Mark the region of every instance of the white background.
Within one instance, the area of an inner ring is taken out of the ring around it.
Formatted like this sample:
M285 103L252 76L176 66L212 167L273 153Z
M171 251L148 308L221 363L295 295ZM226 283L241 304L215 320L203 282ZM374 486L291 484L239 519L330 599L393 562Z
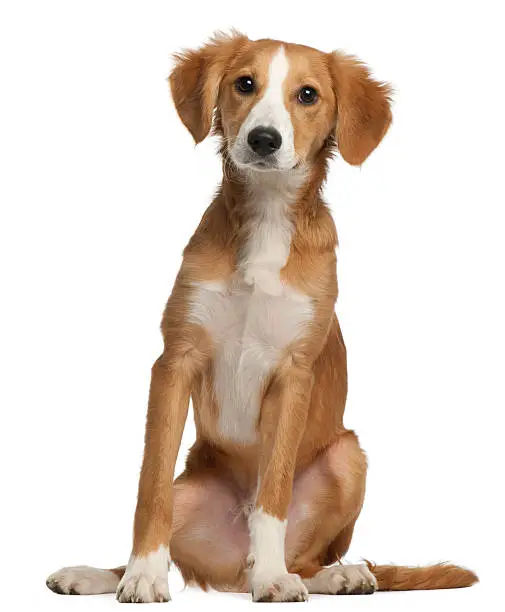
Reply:
M171 105L167 84L171 52L201 44L215 29L240 28L253 39L266 36L354 53L371 64L378 78L391 80L396 88L393 129L362 170L334 161L326 191L340 233L338 311L349 352L350 388L346 424L357 431L370 459L368 494L348 559L417 564L449 559L477 570L481 585L461 591L379 594L372 597L311 597L310 608L352 610L494 609L503 591L503 524L504 328L503 53L499 2L273 2L139 2L97 0L26 2L15 0L0 4L0 221L1 523L2 607L44 610L118 610L114 596L60 597L45 589L45 576L63 565L84 563L108 568L127 562L141 456L150 367L162 348L159 319L187 242L219 181L220 167L212 140L195 148ZM247 595L210 594L183 587L174 571L170 579L174 610L199 605L222 610L252 606ZM181 458L193 439L194 427L188 422Z

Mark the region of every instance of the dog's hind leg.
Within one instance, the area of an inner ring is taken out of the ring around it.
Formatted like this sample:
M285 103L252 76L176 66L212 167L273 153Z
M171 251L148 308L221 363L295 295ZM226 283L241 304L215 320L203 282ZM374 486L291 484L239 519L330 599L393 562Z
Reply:
M332 565L343 557L349 548L355 524L360 512L364 498L366 471L366 459L353 432L344 430L295 480L292 500L288 516L287 543L286 551L289 571L299 573L309 593L340 594L371 593L377 590L377 582L366 565Z
M333 594L368 594L378 590L440 589L466 587L479 580L472 571L450 564L440 564L426 567L376 566L372 564L348 565L340 564L349 547L355 523L359 515L364 495L366 467L365 458L353 433L346 432L341 434L306 468L295 478L292 502L289 510L286 548L288 570L300 575L309 593Z
M249 542L246 514L246 500L232 482L211 474L193 474L189 477L183 474L176 482L174 488L176 503L174 511L174 529L171 542L172 559L181 572L186 583L195 583L205 589L210 586L218 590L245 591L247 587L246 561Z

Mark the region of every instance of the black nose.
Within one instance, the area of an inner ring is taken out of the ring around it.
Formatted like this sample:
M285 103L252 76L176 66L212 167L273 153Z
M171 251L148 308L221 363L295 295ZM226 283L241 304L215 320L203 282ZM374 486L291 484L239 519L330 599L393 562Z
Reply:
M253 129L248 135L248 144L255 153L262 157L264 157L274 152L280 148L282 143L282 138L280 133L274 128L264 127L260 126Z

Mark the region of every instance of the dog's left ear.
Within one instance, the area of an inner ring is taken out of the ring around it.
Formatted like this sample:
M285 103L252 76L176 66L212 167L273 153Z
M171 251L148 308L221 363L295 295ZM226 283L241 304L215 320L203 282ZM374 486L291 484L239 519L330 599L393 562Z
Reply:
M217 102L220 83L227 66L236 53L248 40L246 36L234 32L230 35L218 34L213 37L210 42L199 49L186 51L174 56L176 64L169 78L170 87L175 106L181 120L193 137L196 143L203 141L208 134L212 126L213 112Z
M392 121L390 104L392 90L389 84L376 81L370 75L369 68L353 56L348 56L338 52L334 52L329 55L329 63L332 76L337 105L336 132L336 140L338 148L343 158L352 165L361 165L378 145L386 133Z

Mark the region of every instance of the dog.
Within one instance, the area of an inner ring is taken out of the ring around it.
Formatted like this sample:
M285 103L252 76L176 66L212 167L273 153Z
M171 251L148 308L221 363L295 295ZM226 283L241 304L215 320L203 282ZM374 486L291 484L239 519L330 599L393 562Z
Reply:
M367 594L375 591L466 587L478 580L472 571L446 563L422 568L343 564L364 499L367 461L354 432L344 428L343 419L347 390L346 350L334 308L337 297L336 257L337 233L321 192L330 159L337 151L347 163L360 166L381 142L391 123L391 86L374 80L365 64L352 56L269 39L253 41L238 32L216 36L199 49L178 54L169 81L177 113L197 144L212 132L220 138L224 173L220 188L184 251L183 262L162 318L164 351L152 368L144 453L134 525L133 549L127 567L105 570L82 566L62 569L48 578L47 586L59 594L117 593L119 602L164 602L170 599L167 577L170 562L175 563L186 582L223 591L251 592L253 601L286 602L307 600L308 594ZM191 396L197 434L183 473L174 481L174 469Z

